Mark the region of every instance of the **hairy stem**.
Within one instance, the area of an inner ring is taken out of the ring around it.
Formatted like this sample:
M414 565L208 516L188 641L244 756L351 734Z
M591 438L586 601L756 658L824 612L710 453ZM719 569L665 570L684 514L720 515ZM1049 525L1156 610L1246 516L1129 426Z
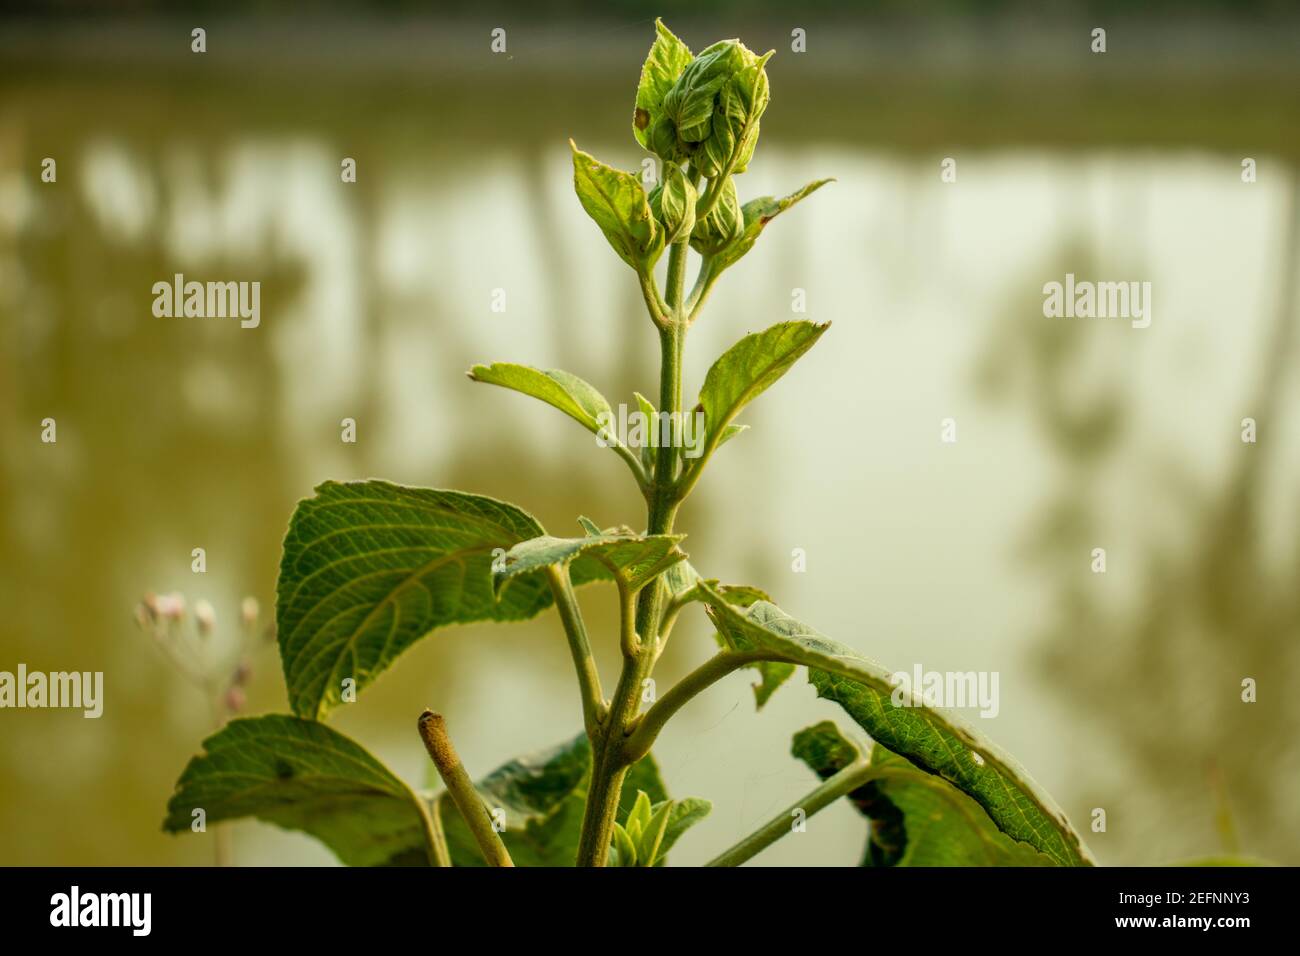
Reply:
M591 777L577 859L577 866L605 866L621 795L623 781L631 762L626 759L623 747L625 726L635 716L639 705L641 684L648 669L649 659L644 653L626 658L614 696L609 717L593 746L593 759Z
M621 604L623 667L606 720L592 739L592 772L577 860L579 866L605 866L624 779L631 764L626 748L626 737L638 716L642 683L648 677L657 655L657 628L665 589L661 578L657 578L638 593L634 601L626 595ZM670 246L667 274L666 304L671 313L661 322L653 306L658 296L647 296L647 304L661 336L660 407L676 420L681 407L681 376L685 326L683 301L688 244L685 240ZM647 496L647 535L671 533L679 501L675 493L677 442L675 433L673 442L660 444Z
M876 777L884 775L883 769L873 767L864 760L857 760L824 781L816 788L706 865L712 867L726 867L737 866L747 861L788 833L793 832L792 821L801 810L804 819L810 817L843 796L857 789Z
M418 728L427 750L448 791L478 844L485 861L491 866L506 867L514 866L510 856L494 827L486 807L461 763L448 734L443 716L427 710L419 717Z
M626 751L629 759L635 761L648 754L657 736L666 724L685 704L722 678L748 664L764 660L780 660L777 656L765 651L743 652L726 651L716 655L685 676L657 701L640 719L626 742Z
M605 705L598 671L593 657L584 622L572 585L568 567L552 565L547 568L548 579L565 632L577 674L582 702L584 725L590 739L596 735L603 720Z

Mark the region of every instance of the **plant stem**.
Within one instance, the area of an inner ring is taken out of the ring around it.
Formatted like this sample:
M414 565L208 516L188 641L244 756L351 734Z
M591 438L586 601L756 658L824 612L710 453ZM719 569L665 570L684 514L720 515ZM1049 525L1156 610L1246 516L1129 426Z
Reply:
M419 732L444 784L476 840L486 862L491 866L510 867L513 863L493 824L484 804L458 757L446 730L445 721L442 715L426 710L418 720Z
M584 724L589 737L596 735L604 717L605 705L598 671L593 657L584 622L572 585L568 567L552 565L547 568L549 582L566 635L577 674L582 700Z
M657 656L657 629L664 592L664 582L658 577L636 595L634 613L632 596L622 596L621 614L623 666L606 720L595 735L589 735L592 746L592 771L577 859L578 866L605 866L624 779L632 762L626 751L626 737L638 715L642 682L648 677ZM655 313L656 296L647 295L647 304L661 336L660 407L676 420L681 406L681 371L685 329L683 301L688 243L683 241L670 246L667 275L666 304L672 313L662 322ZM675 433L673 441L659 446L647 497L647 535L671 533L679 502L675 493L677 442Z
M432 805L416 792L412 791L412 796L416 801L421 813L422 825L426 840L426 848L430 865L434 867L451 867L452 865L441 820L441 813L436 801Z
M638 709L642 681L648 670L649 660L645 653L625 658L608 719L592 748L593 761L589 788L577 858L577 866L605 866L621 795L622 784L630 764L623 751L624 729Z
M812 816L841 797L857 789L882 773L881 768L872 767L867 761L859 759L825 780L822 784L706 865L710 867L724 867L737 866L747 861L788 833L792 832L791 819L797 811L802 811L805 819Z
M725 651L716 655L685 676L666 693L640 718L626 742L627 757L634 762L649 753L657 736L666 724L685 704L722 678L744 666L757 661L779 659L767 651L742 652Z

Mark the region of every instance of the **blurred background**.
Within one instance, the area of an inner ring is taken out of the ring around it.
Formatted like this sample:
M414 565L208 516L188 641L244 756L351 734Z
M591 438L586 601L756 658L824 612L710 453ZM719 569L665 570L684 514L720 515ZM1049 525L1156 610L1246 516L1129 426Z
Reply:
M8 864L197 864L212 860L211 836L166 837L159 828L175 779L213 725L209 708L132 619L143 594L176 590L216 608L215 654L235 640L244 595L271 614L280 543L294 503L322 480L370 477L483 492L530 509L553 534L578 534L576 516L643 527L643 507L620 462L568 419L526 398L466 381L475 361L507 360L574 371L618 403L655 390L657 356L635 282L575 201L567 140L624 169L642 162L628 124L639 70L658 14L696 51L724 36L778 52L768 67L774 96L740 198L785 193L824 175L839 179L776 222L720 284L687 345L688 397L715 356L742 335L788 318L799 289L811 319L835 323L821 345L743 416L752 429L723 450L678 522L694 564L710 576L765 587L787 611L895 669L999 671L1000 714L977 723L1051 791L1104 864L1140 864L1231 851L1299 864L1300 412L1296 295L1300 86L1300 22L1284 2L808 4L795 15L779 2L336 3L294 8L228 0L179 9L160 2L6 7L0 37L0 669L104 671L103 718L56 710L0 711L0 862ZM574 735L581 722L566 646L553 614L528 624L439 630L332 721L417 784L428 774L413 718L427 705L445 711L471 774ZM703 863L812 787L788 751L792 732L838 713L797 676L757 717L744 673L690 705L655 750L672 794L710 797L715 811L673 851L676 864ZM1152 282L1152 322L1044 319L1042 286L1070 272L1082 279ZM153 282L260 280L262 324L153 317ZM864 840L860 817L840 804L757 858L764 864L855 864ZM237 863L332 863L311 838L243 822L232 828ZM661 691L714 648L705 620L684 618L656 675ZM287 710L276 650L254 653L245 713ZM583 592L608 684L618 660L611 593ZM207 30L207 53L190 53L192 28ZM1107 29L1107 53L1090 52L1092 28ZM1240 441L1244 417L1258 420L1258 443ZM357 160L356 184L339 181L343 157ZM940 443L942 419L956 419L958 442ZM1090 572L1094 547L1107 549L1107 573ZM1087 832L1096 807L1107 810L1106 833ZM40 181L42 158L57 159L57 182ZM357 443L340 442L340 421L357 421ZM40 442L44 418L57 420L57 444ZM957 182L940 182L944 158L956 159ZM195 547L206 548L207 573L190 570ZM1246 677L1258 682L1258 702L1240 701ZM506 29L506 53L489 49L495 27Z

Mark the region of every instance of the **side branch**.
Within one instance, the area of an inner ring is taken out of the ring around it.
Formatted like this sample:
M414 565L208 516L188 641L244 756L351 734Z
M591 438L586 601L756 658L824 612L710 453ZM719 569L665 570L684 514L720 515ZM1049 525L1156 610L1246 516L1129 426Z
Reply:
M421 737L432 760L449 793L470 829L486 862L491 866L510 867L514 865L508 852L495 828L484 804L458 757L446 730L443 716L427 710L419 717L418 726Z
M724 651L714 656L684 677L658 700L636 723L626 742L625 751L629 760L638 760L648 754L660 732L667 723L685 704L724 677L743 666L760 661L790 662L786 658L768 651Z
M865 759L855 761L824 781L821 785L775 816L757 830L708 863L707 867L732 867L744 863L792 830L791 822L795 814L801 812L805 820L841 797L850 793L876 777L887 775L887 771L870 765Z
M592 653L585 626L567 568L552 565L547 568L548 579L566 635L577 675L582 701L584 725L592 741L605 717L606 709L598 671Z

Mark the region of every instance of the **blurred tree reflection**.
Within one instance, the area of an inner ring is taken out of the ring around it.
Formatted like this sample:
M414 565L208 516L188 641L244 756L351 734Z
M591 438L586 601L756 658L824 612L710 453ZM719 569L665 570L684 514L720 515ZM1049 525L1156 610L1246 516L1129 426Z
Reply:
M985 398L1023 408L1056 466L1054 489L1023 536L1023 558L1048 579L1053 597L1051 616L1042 633L1041 671L1079 716L1079 738L1060 742L1073 750L1085 736L1100 732L1099 748L1118 764L1111 780L1090 780L1082 793L1108 812L1113 840L1091 833L1091 842L1110 862L1156 862L1146 838L1163 831L1184 834L1176 853L1241 852L1293 863L1300 854L1295 727L1300 723L1300 700L1295 683L1300 654L1300 535L1287 534L1281 554L1266 538L1271 502L1297 494L1295 480L1277 454L1284 435L1295 432L1294 410L1281 403L1295 381L1298 180L1292 176L1274 317L1258 347L1253 392L1240 406L1260 423L1258 444L1239 443L1230 412L1226 434L1206 439L1231 443L1226 474L1214 487L1201 487L1184 466L1165 462L1150 448L1134 452L1126 409L1135 396L1120 372L1133 339L1089 321L1024 321L1040 312L1041 299L1013 303L978 364L976 382ZM1124 603L1098 587L1087 561L1092 549L1105 540L1106 518L1117 510L1107 499L1106 471L1122 459L1145 472L1140 484L1152 498L1141 510L1173 509L1172 533L1133 529L1138 544L1119 560L1136 575L1134 599ZM1096 274L1094 258L1076 243L1031 275ZM1248 676L1258 682L1258 703L1243 704L1241 681Z

